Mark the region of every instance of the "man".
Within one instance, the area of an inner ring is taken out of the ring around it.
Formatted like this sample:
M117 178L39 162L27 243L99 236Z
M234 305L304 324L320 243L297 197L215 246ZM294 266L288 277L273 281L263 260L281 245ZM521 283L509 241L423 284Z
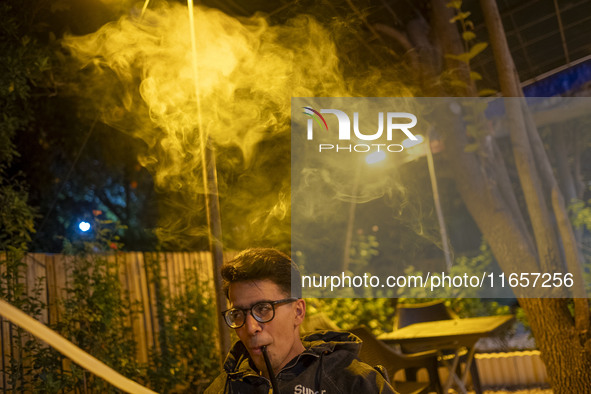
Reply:
M207 389L205 393L269 393L275 386L274 393L305 394L359 393L394 393L393 389L377 370L357 359L361 341L350 333L325 331L312 334L302 339L299 334L299 328L305 316L306 304L301 297L301 287L296 286L292 297L291 277L299 278L297 267L288 256L275 249L247 249L222 267L223 287L231 307L223 313L228 326L234 329L240 340L234 344L224 363L223 371Z

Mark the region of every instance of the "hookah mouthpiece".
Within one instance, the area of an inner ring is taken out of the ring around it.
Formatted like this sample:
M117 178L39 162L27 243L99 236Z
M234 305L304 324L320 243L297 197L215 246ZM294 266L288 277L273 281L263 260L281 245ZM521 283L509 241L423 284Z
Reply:
M267 351L267 347L265 346L264 345L261 349L262 351L266 366L272 386L273 394L279 394L278 385L276 378L273 371Z

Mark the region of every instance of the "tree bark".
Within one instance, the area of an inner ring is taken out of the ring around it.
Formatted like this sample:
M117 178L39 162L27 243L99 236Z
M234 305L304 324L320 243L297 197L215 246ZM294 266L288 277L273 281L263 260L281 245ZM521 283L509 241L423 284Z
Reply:
M542 359L545 363L550 384L555 394L591 393L591 361L589 356L591 349L589 341L583 343L578 334L574 329L572 316L568 307L569 299L537 298L523 298L518 301L526 314L533 331L536 342L542 353Z
M591 358L589 336L589 307L586 298L577 298L585 295L581 280L580 260L577 253L572 228L567 218L563 200L537 132L532 125L531 119L523 117L523 106L506 105L511 131L511 138L515 160L537 244L540 268L554 273L561 268L561 255L556 236L551 230L553 222L544 193L542 179L546 179L546 185L551 191L551 199L565 253L566 262L569 269L575 276L575 320L567 307L567 299L536 299L528 298L520 299L520 303L526 312L546 364L551 385L556 393L589 392L591 387ZM496 2L492 0L480 0L486 24L489 31L503 95L507 97L521 97L523 93L515 78L515 67L506 40Z
M572 173L568 161L568 156L567 147L565 143L565 137L570 134L560 125L552 129L552 145L554 148L554 155L556 162L557 171L561 189L566 201L569 203L577 199L577 193L573 174Z
M505 100L505 107L509 124L511 141L515 161L529 216L534 233L542 269L546 272L554 272L561 271L562 261L556 235L554 231L553 220L548 210L548 202L544 197L541 178L536 165L535 157L532 150L533 144L528 136L526 121L523 115L522 105L515 105L514 101L523 96L521 88L517 83L514 63L507 44L497 7L495 1L487 0L480 1L490 38L502 92L504 97L516 97L515 99Z
M562 269L565 260L559 245L560 238L567 253L572 239L567 233L572 230L565 213L563 204L545 152L539 152L540 145L539 134L531 135L535 130L528 130L528 118L524 117L520 104L506 109L513 117L511 134L514 156L527 206L531 225L529 225L515 202L515 191L511 188L501 154L478 155L466 152L467 136L459 125L441 125L447 156L452 168L458 189L469 211L485 237L500 265L507 274L514 272L554 272ZM591 346L588 329L589 317L583 313L583 302L579 299L574 300L577 311L577 324L570 310L571 299L543 298L526 298L527 294L516 293L527 316L547 367L550 382L555 393L591 393ZM480 0L489 29L504 95L509 98L522 96L514 65L506 43L495 2L491 0ZM463 52L463 46L456 28L449 21L451 17L444 0L432 0L433 22L445 53L458 55ZM466 78L469 72L452 59L446 59L448 70L461 79ZM468 89L454 94L476 96L471 85L467 84ZM558 223L560 233L554 231Z
M548 196L551 201L552 210L555 216L555 220L558 227L558 234L564 253L564 261L566 270L573 275L574 283L572 294L575 298L575 309L578 321L578 327L584 330L589 330L589 306L586 300L587 296L583 279L583 272L582 265L583 259L578 247L572 226L569 221L565 203L553 170L532 116L526 109L524 109L526 128L532 146L532 150L543 181L543 192ZM585 323L580 319L586 319L587 323Z

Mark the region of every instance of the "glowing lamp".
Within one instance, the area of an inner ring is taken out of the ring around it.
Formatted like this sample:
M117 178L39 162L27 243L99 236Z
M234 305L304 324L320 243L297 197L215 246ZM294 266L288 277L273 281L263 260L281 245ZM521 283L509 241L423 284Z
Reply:
M84 232L89 231L91 227L90 223L83 221L81 222L80 222L78 226L81 231Z

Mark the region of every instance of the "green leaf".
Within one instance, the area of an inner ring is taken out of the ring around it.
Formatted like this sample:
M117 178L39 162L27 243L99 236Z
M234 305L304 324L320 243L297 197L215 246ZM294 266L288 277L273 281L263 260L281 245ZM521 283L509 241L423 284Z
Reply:
M471 80L476 81L482 80L482 75L477 72L471 70L470 75Z
M478 55L480 53L485 49L487 48L488 44L489 43L484 42L480 42L471 47L469 52L470 58L471 59Z
M483 89L478 92L479 97L480 96L489 96L493 95L497 93L497 91L492 89Z
M453 0L449 2L446 5L447 8L453 8L459 10L460 10L462 4L462 0Z
M446 54L445 57L466 63L468 63L470 59L469 58L469 53L462 53L464 54L456 55L450 54Z
M452 18L450 19L450 23L454 23L457 21L464 20L468 18L471 14L470 12L460 12Z
M471 31L466 31L462 33L462 37L464 41L470 41L476 38L476 34Z
M464 82L460 80L455 79L450 82L450 83L452 86L462 88L466 88L467 86L468 85Z
M445 57L451 59L457 60L461 60L462 55L446 54L445 53Z
M446 54L445 57L457 60L468 64L471 59L472 59L485 49L488 45L487 43L483 42L479 42L470 48L470 51L465 53L459 54L461 55Z
M49 58L47 57L43 57L38 61L36 62L37 68L38 66L39 71L43 72L48 70L52 68L51 67L49 64Z
M479 148L479 144L477 143L472 143L474 144L469 144L464 148L464 152L469 153L471 153L477 151Z

